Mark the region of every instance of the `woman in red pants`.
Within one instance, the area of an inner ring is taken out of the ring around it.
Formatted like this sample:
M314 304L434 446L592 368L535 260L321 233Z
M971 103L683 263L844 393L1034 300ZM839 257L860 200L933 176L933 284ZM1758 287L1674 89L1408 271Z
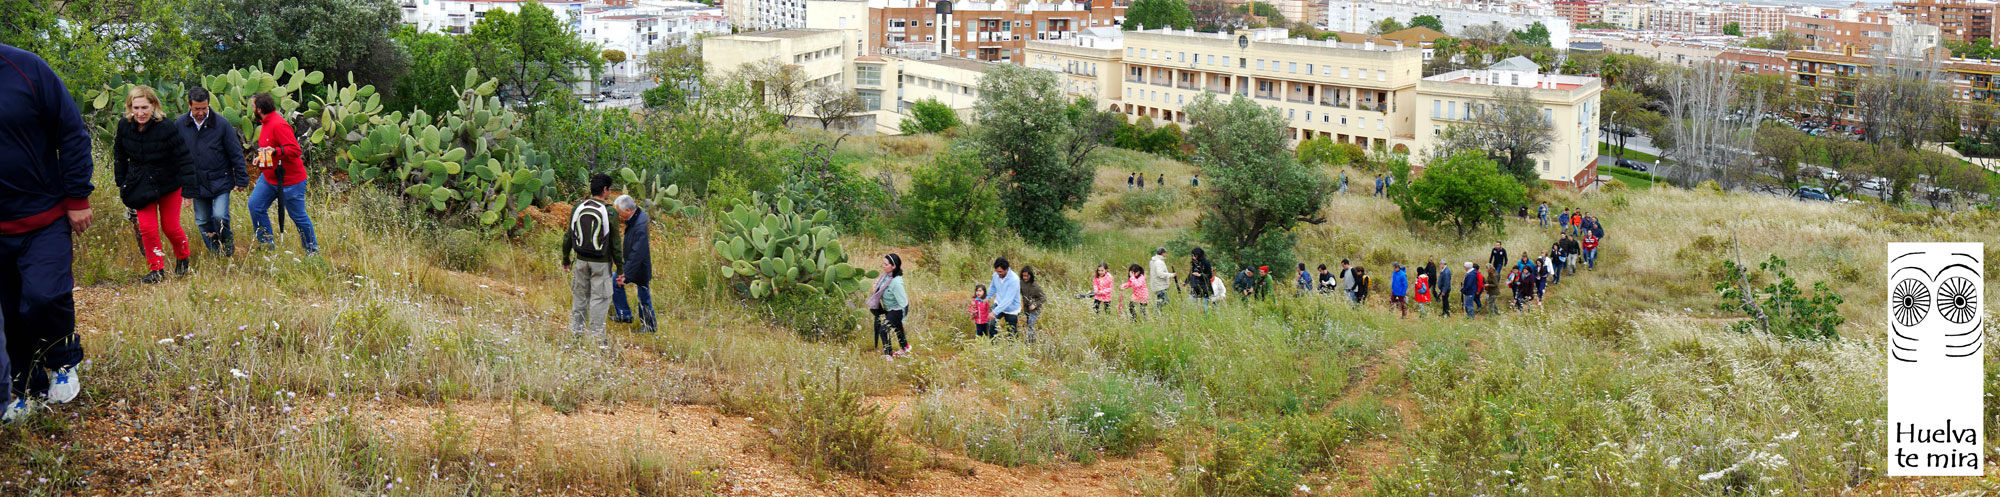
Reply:
M180 220L183 201L181 194L182 185L193 182L192 157L182 136L166 120L156 93L149 87L141 85L130 90L127 100L128 113L119 123L113 149L115 180L120 189L121 201L130 208L136 209L142 247L150 272L141 281L153 284L164 279L164 254L160 234L163 229L174 251L177 276L188 273L189 244Z

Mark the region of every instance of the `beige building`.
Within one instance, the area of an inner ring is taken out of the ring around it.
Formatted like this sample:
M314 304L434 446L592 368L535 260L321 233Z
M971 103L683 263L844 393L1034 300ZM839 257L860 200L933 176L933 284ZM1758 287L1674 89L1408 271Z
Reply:
M1537 172L1544 181L1581 189L1594 183L1596 178L1598 103L1601 86L1596 78L1541 73L1541 68L1526 58L1517 56L1481 69L1460 70L1425 78L1416 88L1417 105L1421 108L1416 114L1417 126L1423 138L1418 140L1420 153L1429 156L1438 154L1436 138L1453 124L1466 123L1494 106L1501 92L1513 90L1525 91L1555 130L1554 139L1546 152L1537 155Z
M1294 140L1324 137L1369 148L1408 150L1415 124L1408 109L1415 101L1414 87L1422 76L1423 54L1419 48L1368 43L1356 44L1288 38L1284 28L1268 28L1228 34L1170 30L1130 31L1124 33L1122 83L1107 101L1115 101L1113 108L1127 114L1186 124L1185 107L1203 93L1252 97L1260 104L1278 111L1290 121L1289 137Z
M1121 85L1123 71L1123 32L1115 27L1088 28L1072 39L1028 42L1026 50L1028 67L1047 70L1057 73L1063 80L1065 92L1072 97L1089 97L1095 99L1101 108L1109 108L1116 97L1122 94Z
M1627 30L1637 30L1648 29L1647 20L1651 15L1652 4L1646 3L1631 3L1610 3L1603 6L1602 11L1603 21Z
M829 86L853 91L862 101L871 127L855 130L866 133L896 133L910 104L932 97L956 110L969 122L978 94L978 80L993 63L966 58L923 53L900 55L856 55L860 31L853 29L786 29L706 38L703 44L703 59L713 75L729 78L745 68L774 62L797 68L808 90ZM789 109L776 109L793 116L812 117L811 104L803 102Z

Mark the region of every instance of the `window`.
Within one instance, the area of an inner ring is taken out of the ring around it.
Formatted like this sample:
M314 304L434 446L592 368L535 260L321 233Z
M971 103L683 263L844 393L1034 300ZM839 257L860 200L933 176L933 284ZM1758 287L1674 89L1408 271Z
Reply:
M863 102L865 110L874 111L881 110L881 100L882 92L873 90L861 90L856 92Z
M1332 77L1332 66L1321 66L1321 75L1324 77Z
M1289 73L1297 73L1298 65L1296 62L1287 62L1287 69Z
M1342 67L1340 75L1341 78L1349 78L1350 76L1349 67Z
M1387 81L1386 74L1385 70L1377 70L1378 81Z
M1515 86L1520 86L1520 74L1514 73L1515 74L1510 74L1511 78L1509 79L1511 80L1510 85Z
M1187 52L1179 52L1179 62L1187 62Z
M876 65L856 65L856 84L868 86L881 86L881 67Z
M1214 54L1207 55L1207 63L1210 65L1216 65L1216 60Z
M1239 58L1238 61L1239 68L1247 68L1248 59Z
M1378 131L1385 130L1385 121L1382 119L1376 119L1376 128Z
M1292 109L1287 109L1287 119L1296 119L1297 115L1296 114L1296 110Z
M1305 120L1309 122L1311 120L1312 116L1312 111L1309 110L1305 112Z
M1457 101L1447 102L1447 115L1449 119L1455 120L1459 119Z
M1261 59L1257 59L1257 70L1265 70L1265 60Z
M1432 108L1431 117L1434 119L1441 118L1442 101L1434 99Z
M1305 74L1310 75L1314 74L1314 65L1309 62L1306 66Z

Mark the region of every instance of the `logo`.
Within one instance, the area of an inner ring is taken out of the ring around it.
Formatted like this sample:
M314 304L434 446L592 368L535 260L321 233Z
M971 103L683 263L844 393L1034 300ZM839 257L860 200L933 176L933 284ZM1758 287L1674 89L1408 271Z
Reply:
M1983 476L1981 449L1983 445L1983 294L1983 243L1890 243L1887 256L1887 326L1888 476Z

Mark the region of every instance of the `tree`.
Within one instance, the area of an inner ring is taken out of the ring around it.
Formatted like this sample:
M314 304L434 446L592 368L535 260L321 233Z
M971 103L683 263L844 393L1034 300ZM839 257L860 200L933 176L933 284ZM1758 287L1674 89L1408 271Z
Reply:
M1318 137L1301 141L1296 147L1296 154L1300 163L1314 167L1324 167L1343 166L1358 158L1349 154L1348 144L1335 142L1331 138Z
M813 90L810 100L813 114L819 121L822 129L831 129L832 123L865 111L865 103L856 92L833 85L824 85Z
M1552 124L1545 118L1540 106L1526 89L1507 89L1496 92L1493 102L1470 116L1465 122L1452 124L1446 131L1437 149L1431 152L1437 157L1451 156L1465 150L1483 151L1524 183L1534 182L1539 178L1535 156L1548 150L1555 138Z
M1384 34L1402 30L1404 27L1401 23L1393 18L1385 18L1372 25L1369 29L1369 34Z
M126 79L142 81L180 81L196 75L196 54L203 44L182 30L190 0L0 0L0 38L0 42L41 56L64 81L73 99L82 102L86 94Z
M1322 170L1300 164L1287 149L1287 120L1276 110L1263 107L1249 98L1229 97L1226 101L1211 94L1202 94L1186 109L1192 126L1188 137L1195 149L1195 163L1201 165L1205 188L1202 197L1204 210L1196 225L1201 238L1220 259L1221 265L1287 265L1294 261L1292 250L1297 238L1291 227L1303 220L1312 220L1333 186Z
M1222 32L1246 26L1243 16L1230 6L1227 0L1189 0L1187 4L1195 24L1195 30L1206 32Z
M1087 160L1105 134L1115 127L1115 121L1095 109L1095 103L1086 99L1073 103L1067 102L1059 80L1053 72L1000 63L987 71L979 83L979 98L975 107L974 143L999 187L1009 226L1034 245L1059 246L1075 244L1080 234L1080 225L1064 216L1065 211L1081 207L1089 194L1095 167Z
M1400 208L1407 219L1441 228L1451 227L1458 238L1462 239L1489 221L1496 221L1503 217L1501 207L1525 204L1526 188L1488 158L1474 151L1465 151L1431 160L1420 177L1411 179L1407 163L1400 165L1394 175L1396 180L1390 189L1390 197Z
M1731 22L1724 25L1722 29L1722 34L1733 36L1744 36L1741 25L1736 22Z
M571 85L584 79L577 77L579 69L594 77L602 67L602 61L593 47L579 39L566 22L557 19L553 11L537 2L521 2L519 14L499 9L488 10L484 19L474 25L464 41L471 52L473 64L481 73L496 76L503 101L518 102L531 107L571 97Z
M1655 125L1664 119L1658 114L1646 108L1648 102L1645 97L1621 87L1613 87L1604 91L1600 96L1601 108L1600 116L1604 125L1611 129L1611 139L1616 145L1614 155L1622 159L1629 134L1648 129L1650 125Z
M1739 75L1733 68L1714 63L1702 63L1689 70L1678 71L1668 79L1668 125L1673 143L1663 151L1679 164L1670 170L1669 176L1690 185L1713 179L1726 188L1732 188L1747 175L1749 142L1754 124L1762 113L1761 103L1753 98L1747 101L1739 91ZM1751 116L1737 119L1736 115Z
M614 49L605 49L599 53L599 56L606 64L613 65L621 64L627 60L627 54L622 51Z
M420 109L431 115L442 115L456 108L459 99L452 89L463 82L464 75L471 68L469 51L456 36L439 33L423 33L412 27L403 27L396 32L393 39L411 54L409 70L397 83L386 109L405 111Z
M1479 24L1469 25L1462 29L1458 37L1462 40L1472 42L1481 49L1491 48L1508 43L1512 35L1505 27L1497 23L1497 22L1486 24Z
M1438 17L1431 15L1420 15L1412 18L1408 24L1408 27L1424 27L1441 32L1445 30L1443 23Z
M911 104L909 116L899 124L900 131L906 135L941 133L961 125L958 113L946 104L933 98L928 98Z
M1872 67L1877 68L1860 81L1852 102L1861 118L1862 136L1871 143L1890 143L1905 149L1913 149L1926 142L1945 140L1958 126L1957 100L1952 97L1952 89L1939 59L1921 60L1905 58L1890 58L1882 51L1877 51Z
M789 124L790 119L795 115L802 113L802 107L806 105L811 89L807 85L806 76L798 66L781 63L773 58L757 63L746 64L734 75L759 94L759 102L778 114L781 125Z
M1550 33L1547 27L1542 23L1538 21L1533 23L1525 31L1516 31L1512 32L1513 37L1521 43L1526 45L1544 47L1550 47Z
M650 77L656 80L657 85L641 93L647 107L677 109L689 102L693 92L701 87L705 73L705 66L699 55L690 46L673 46L647 53L640 61Z
M200 66L207 74L220 74L239 67L266 66L278 60L298 57L301 69L332 75L352 74L359 85L373 85L379 90L393 90L408 67L409 53L392 38L402 18L395 2L388 0L305 0L278 2L255 0L193 0L193 14L185 17L187 31L201 43ZM463 69L453 76L463 77ZM394 93L384 96L394 101Z
M932 163L912 172L910 192L901 200L905 210L902 221L909 234L918 241L930 241L944 239L983 243L999 224L991 213L1000 208L999 192L984 176L979 158L973 150L956 149L943 154L938 154Z
M1787 30L1780 30L1758 37L1747 38L1741 41L1740 45L1751 48L1786 51L1811 48L1812 42Z
M1769 170L1775 172L1786 189L1800 185L1800 163L1816 155L1812 137L1790 126L1775 122L1766 122L1757 131L1757 138L1754 144L1754 150L1763 166Z
M1125 30L1166 28L1181 29L1188 29L1194 26L1194 18L1185 0L1138 0L1128 9L1126 19L1122 27Z

